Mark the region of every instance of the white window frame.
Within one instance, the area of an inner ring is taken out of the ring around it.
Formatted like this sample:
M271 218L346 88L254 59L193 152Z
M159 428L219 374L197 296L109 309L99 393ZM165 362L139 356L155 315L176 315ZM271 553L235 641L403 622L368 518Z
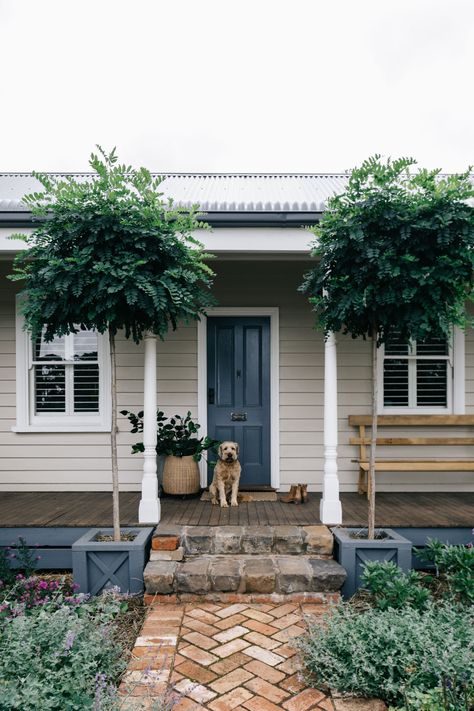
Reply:
M378 357L378 414L465 414L465 333L459 328L454 326L452 337L449 344L448 359L449 368L447 380L447 407L441 407L402 407L384 406L384 358L385 350L384 345L380 346Z
M24 320L17 307L16 326L16 426L12 427L13 432L110 432L111 426L111 400L110 389L111 385L109 345L107 334L98 334L99 390L99 413L79 413L75 414L57 413L49 415L34 415L33 370L33 347L31 335L28 331L24 330Z

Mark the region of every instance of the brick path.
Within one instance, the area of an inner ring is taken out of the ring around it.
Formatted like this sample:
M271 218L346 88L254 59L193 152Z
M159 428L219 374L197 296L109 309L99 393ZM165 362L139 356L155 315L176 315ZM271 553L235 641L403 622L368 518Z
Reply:
M320 619L327 606L291 603L274 605L270 604L179 603L157 605L150 609L133 652L133 657L123 680L121 691L128 693L123 709L153 709L153 695L162 693L170 685L177 699L172 711L199 711L204 708L213 711L333 711L334 707L330 699L322 692L305 686L298 676L298 655L289 642L305 631L303 613L313 615Z

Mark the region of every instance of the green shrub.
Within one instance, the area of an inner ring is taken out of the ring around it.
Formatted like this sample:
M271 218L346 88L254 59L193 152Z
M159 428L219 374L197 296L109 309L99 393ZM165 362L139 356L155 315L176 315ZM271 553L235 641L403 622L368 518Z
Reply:
M412 607L385 610L371 609L361 613L349 604L340 604L328 618L325 626L313 625L299 643L308 682L318 688L330 688L362 696L377 697L393 703L402 703L404 691L429 692L449 680L454 694L462 699L466 682L472 686L474 677L474 608L464 608L446 603L435 605L430 603L424 611Z
M447 594L465 604L474 605L474 546L456 545L445 544L437 540L428 539L425 549L415 551L420 558L434 564L438 578L447 585Z
M421 586L421 575L413 570L405 573L395 564L390 561L374 561L365 563L362 579L364 587L374 596L374 604L378 609L383 610L390 608L399 609L407 606L411 606L421 610L426 608L427 604L431 597L430 591Z
M5 588L0 588L0 619L13 617L24 614L29 614L31 610L36 610L40 605L52 612L64 605L75 606L89 604L87 595L77 593L77 586L69 581L65 576L55 579L44 579L39 576L26 577L19 573L12 584Z
M110 622L120 610L121 602L109 596L92 599L76 606L64 605L54 610L42 607L27 614L4 620L0 628L0 711L83 711L87 709L105 709L111 706L114 695L114 683L126 664L121 648L113 639Z
M471 689L470 694L466 684L464 699L461 698L462 692L453 693L448 682L442 686L427 692L423 692L416 690L409 692L405 695L404 706L390 707L390 711L470 711L474 702L474 696Z
M0 591L5 588L15 583L16 577L19 570L23 571L26 577L30 577L36 568L37 562L40 558L29 547L24 538L19 537L18 543L12 543L12 545L6 548L0 548ZM12 567L12 560L16 560L16 571Z

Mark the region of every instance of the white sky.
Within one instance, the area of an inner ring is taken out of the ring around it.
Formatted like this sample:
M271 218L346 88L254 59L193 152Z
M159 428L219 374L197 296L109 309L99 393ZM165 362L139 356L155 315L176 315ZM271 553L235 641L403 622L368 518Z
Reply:
M88 170L88 156L97 142L109 149L116 144L121 160L159 171L339 172L352 167L374 152L395 156L412 155L423 166L458 172L474 162L473 81L474 57L474 0L82 0L0 0L0 171L31 170Z

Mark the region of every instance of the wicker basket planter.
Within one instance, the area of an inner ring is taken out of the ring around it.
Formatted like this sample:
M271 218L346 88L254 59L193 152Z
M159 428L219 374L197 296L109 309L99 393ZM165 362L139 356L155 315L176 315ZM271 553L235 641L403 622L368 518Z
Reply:
M198 493L200 489L200 476L198 464L192 456L176 457L178 456L168 455L165 460L163 472L163 489L165 493L173 495L185 495Z

